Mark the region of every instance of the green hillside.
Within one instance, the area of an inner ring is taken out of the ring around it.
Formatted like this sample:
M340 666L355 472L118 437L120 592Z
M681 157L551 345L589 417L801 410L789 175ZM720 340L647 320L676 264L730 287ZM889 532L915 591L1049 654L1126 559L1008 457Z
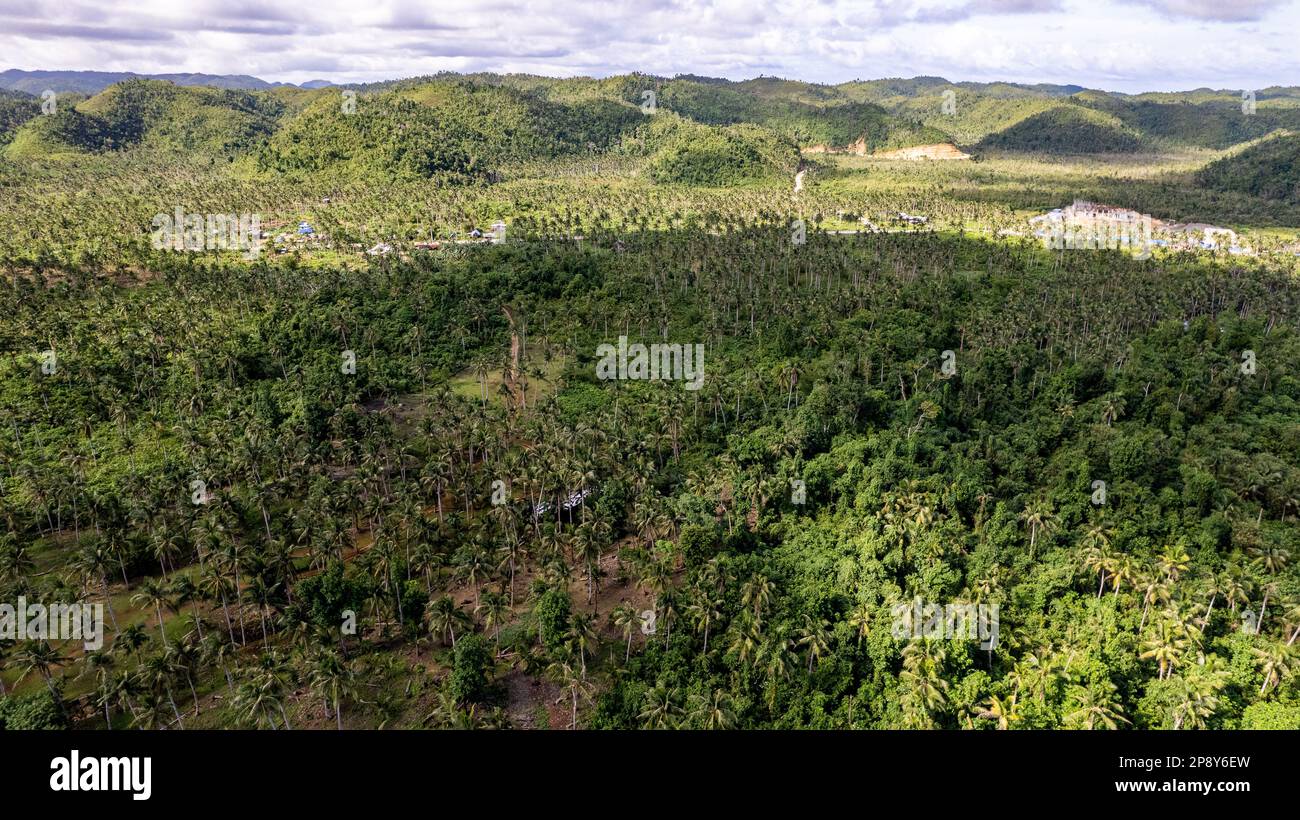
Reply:
M20 92L0 91L0 146L7 144L13 137L20 126L40 113L40 102L39 98Z
M1300 204L1300 134L1286 134L1259 143L1208 165L1197 174L1197 182L1204 187L1217 191L1246 194L1272 201Z
M1021 97L1010 99L980 95L969 91L959 89L954 92L952 113L944 113L942 94L907 100L899 106L899 113L916 117L929 126L946 132L949 140L959 145L972 146L989 136L1006 130L1029 118L1062 105L1055 100L1036 97Z
M646 173L655 183L676 183L711 186L729 185L782 175L794 176L799 164L799 147L788 138L754 125L711 126L701 125L668 112L656 116L646 130L645 143L650 154Z
M1286 104L1258 103L1253 114L1244 113L1241 98L1225 96L1196 96L1197 102L1177 98L1173 95L1144 95L1139 98L1125 98L1108 95L1091 93L1076 96L1076 100L1090 107L1114 116L1154 145L1187 146L1220 150L1262 137L1279 128L1300 124L1300 109Z
M818 145L841 147L862 140L870 151L945 141L947 135L936 129L929 129L915 122L894 117L875 104L843 100L823 86L764 79L723 86L679 79L661 86L659 105L702 123L725 125L744 123L758 124L784 135L803 146Z
M271 132L282 109L274 97L256 93L201 87L179 87L163 81L131 79L74 105L61 98L56 113L29 121L22 140L15 140L15 148L27 155L71 152L98 153L140 148L172 152L192 152L206 156L231 154L247 148Z
M1135 152L1142 147L1141 135L1112 115L1077 106L1064 105L1048 109L1025 119L1010 127L985 137L977 146L986 149L1063 154L1116 153Z
M459 179L488 178L504 163L606 148L645 119L638 109L609 100L593 99L572 105L554 104L514 89L459 80L437 80L397 84L382 92L358 94L349 113L338 90L319 91L305 111L285 121L256 159L259 170L286 174L331 173L352 176L360 174L410 178L444 175Z
M862 140L871 151L944 141L948 138L941 130L923 127L914 117L895 117L879 106L844 94L838 87L766 77L737 82L713 78L682 75L670 79L635 73L600 79L582 78L555 79L528 75L477 74L464 76L464 81L513 89L568 107L614 102L639 108L650 101L644 94L653 91L655 106L708 125L754 124L768 128L804 146L821 145L840 147ZM384 89L401 85L385 84ZM590 111L582 119L590 121Z

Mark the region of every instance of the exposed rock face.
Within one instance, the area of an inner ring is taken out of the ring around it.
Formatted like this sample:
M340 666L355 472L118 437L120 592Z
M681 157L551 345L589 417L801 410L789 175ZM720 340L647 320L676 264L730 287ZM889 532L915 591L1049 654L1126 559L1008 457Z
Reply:
M934 144L908 147L880 153L873 155L878 158L908 160L967 160L971 158L969 154L964 153L950 143L939 143Z

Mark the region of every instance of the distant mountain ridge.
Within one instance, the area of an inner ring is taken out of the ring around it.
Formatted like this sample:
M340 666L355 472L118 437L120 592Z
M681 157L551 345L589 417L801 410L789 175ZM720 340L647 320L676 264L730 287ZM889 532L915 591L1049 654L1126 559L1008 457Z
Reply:
M63 93L95 94L117 83L132 79L145 79L164 80L182 86L205 86L231 90L263 90L279 87L319 88L332 84L323 80L314 80L299 87L290 83L270 82L248 75L216 75L197 73L140 74L133 72L73 71L49 70L30 71L10 69L0 73L0 88L39 95L46 90Z
M742 88L776 84L784 84L822 90L822 96L830 97L847 92L850 98L878 100L891 97L925 97L947 88L958 89L988 97L1017 98L1065 98L1084 93L1119 99L1171 102L1201 102L1211 99L1220 100L1243 93L1239 90L1202 88L1181 91L1128 93L1093 89L1074 84L956 81L936 76L897 77L849 81L836 84L814 83L763 75L746 80L737 81L691 74L678 74L671 77L633 73L647 80L663 82L674 81L713 86ZM342 85L360 88L380 88L426 78L415 76L364 83L339 84L323 79L313 79L299 84L267 81L250 75L193 73L150 73L73 70L34 70L8 69L0 72L0 88L38 95L45 90L93 95L112 85L129 79L164 80L178 85L203 86L234 90L263 90L281 87L312 89ZM468 73L444 72L441 76L457 76L496 80L529 79L552 83L585 82L602 83L614 78L571 77L554 78L523 74ZM1258 100L1285 98L1300 101L1300 87L1274 87L1256 90Z

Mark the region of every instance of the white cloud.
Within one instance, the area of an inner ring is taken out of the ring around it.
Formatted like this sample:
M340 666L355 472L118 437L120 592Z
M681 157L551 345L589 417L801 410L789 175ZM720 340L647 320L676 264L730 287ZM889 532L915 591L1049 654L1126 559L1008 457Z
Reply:
M451 70L521 71L552 75L618 73L637 70L660 74L693 73L742 78L764 73L823 82L936 73L954 79L1072 83L1130 91L1210 86L1234 88L1300 83L1300 60L1292 44L1298 21L1295 0L803 0L440 0L436 2L316 0L309 4L279 0L200 0L188 5L165 0L140 0L129 7L75 0L0 0L0 68L237 73L295 82L321 77L339 82L371 81Z
M1252 21L1259 20L1269 13L1288 4L1289 0L1127 0L1132 3L1150 7L1172 18L1189 18L1208 21L1231 22Z

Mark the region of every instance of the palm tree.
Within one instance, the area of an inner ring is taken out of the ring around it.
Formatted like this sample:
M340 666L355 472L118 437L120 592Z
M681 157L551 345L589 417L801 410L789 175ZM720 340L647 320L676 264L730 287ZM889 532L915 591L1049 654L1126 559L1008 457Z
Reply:
M1097 572L1099 576L1099 581L1096 598L1100 598L1103 593L1108 572L1114 567L1115 559L1106 547L1088 546L1082 552L1082 563L1085 571Z
M1012 724L1022 719L1018 711L1018 692L1013 692L1009 698L1005 699L992 695L985 699L973 710L976 716L982 719L996 721L996 729L1003 730L1010 729Z
M197 632L198 640L203 641L202 616L198 607L199 601L204 600L204 595L188 574L174 574L170 590L172 602L178 611L186 603L191 604L191 617Z
M169 652L151 654L140 666L137 671L150 690L156 693L160 692L165 694L174 714L176 724L182 729L184 728L181 714L175 700L172 685L176 670Z
M741 588L741 602L743 607L751 611L755 626L761 625L763 611L770 603L775 590L775 585L763 575L755 574L749 578Z
M850 611L848 618L848 623L856 636L856 645L860 647L862 639L868 635L873 618L873 610L869 603L861 601Z
M1110 570L1113 597L1117 598L1120 589L1124 582L1132 582L1136 580L1138 570L1130 556L1122 554L1113 564Z
M34 671L38 672L45 682L52 699L60 711L64 713L63 702L54 681L51 669L69 660L57 651L45 640L23 642L13 656L12 663L21 669L19 681Z
M674 689L670 689L662 682L658 682L652 689L646 692L642 710L638 716L642 723L643 728L658 729L674 728L682 711L677 702L678 692Z
M547 670L549 675L564 687L569 690L572 706L570 729L577 729L577 712L579 698L589 699L591 694L591 685L585 682L585 673L579 673L568 660L558 660L551 663Z
M1057 522L1049 503L1041 499L1030 502L1020 516L1020 520L1024 521L1030 529L1031 540L1030 559L1033 560L1036 541L1039 534L1049 535L1055 531Z
M322 649L313 653L309 659L308 680L312 690L326 702L325 714L329 715L331 702L336 720L336 728L342 731L341 697L351 693L354 677L352 669L334 649Z
M1259 694L1263 695L1271 688L1279 686L1281 682L1290 676L1294 670L1295 655L1294 646L1277 642L1270 642L1263 647L1257 647L1252 650L1256 658L1256 665L1263 675L1263 681Z
M641 624L641 617L633 606L626 604L621 604L611 612L610 617L614 626L622 631L626 639L625 664L630 660L630 650L634 633Z
M1176 582L1181 574L1187 570L1190 564L1190 557L1183 545L1168 545L1158 559L1159 566L1166 577L1172 582Z
M1219 669L1213 655L1200 665L1192 665L1187 672L1172 679L1175 702L1172 711L1173 729L1207 729L1207 721L1219 707L1218 693L1226 684L1229 672Z
M111 706L116 697L113 669L117 663L110 651L95 651L86 654L86 667L82 674L94 674L96 678L96 700L104 707L105 728L112 728Z
M766 641L760 646L758 661L763 664L763 670L767 683L767 701L769 709L775 709L775 703L779 685L790 678L796 657L791 652L792 643L783 629L769 633Z
M1178 632L1171 621L1163 619L1157 623L1155 631L1143 643L1144 650L1140 656L1141 660L1152 659L1157 660L1160 679L1165 679L1179 663L1183 652L1187 646L1187 639Z
M585 680L587 672L585 660L587 652L593 652L599 643L599 635L595 627L593 616L585 613L577 613L571 617L567 639L570 646L578 652L580 660L581 677Z
M1108 393L1102 399L1102 421L1109 427L1122 416L1125 410L1125 401L1121 393Z
M690 720L706 729L733 729L736 724L736 717L732 708L732 697L721 690L715 690L709 695L691 694L688 699Z
M291 728L283 701L288 687L288 671L277 653L273 650L261 655L255 667L241 671L242 681L236 691L232 706L241 718L258 726L264 719L271 728L277 728L275 717L277 710L285 729Z
M510 612L508 602L505 595L496 591L488 590L482 594L480 602L475 611L482 610L484 628L492 630L497 653L500 651L500 640L499 636L501 623Z
M183 673L190 689L196 717L200 714L200 705L199 698L194 681L194 675L200 672L205 659L201 644L188 637L170 648L165 654L174 670Z
M1119 723L1130 723L1121 713L1115 684L1107 679L1088 686L1076 686L1071 689L1068 700L1069 708L1065 715L1065 726L1091 730L1101 728L1111 730L1117 729Z
M445 644L449 637L451 648L455 648L457 626L462 626L468 622L468 617L456 605L453 599L449 596L443 595L428 610L427 617L430 634Z
M707 589L697 589L692 597L686 611L694 624L697 631L703 631L703 645L702 654L707 656L710 631L713 624L722 617L721 607L723 603Z
M947 706L948 682L941 677L941 670L946 658L946 650L929 640L912 641L903 649L903 667L898 680L903 686L903 694L901 698L905 722L911 728L928 728L935 725L935 715Z
M139 605L152 605L155 609L157 620L157 624L164 646L168 646L162 614L162 609L164 605L170 609L174 609L169 589L166 585L153 578L148 578L143 582L138 591L131 596L132 603Z
M803 623L797 632L796 645L805 648L808 660L807 672L811 675L815 662L829 651L830 628L828 623L825 619L815 618L805 614L803 618Z

